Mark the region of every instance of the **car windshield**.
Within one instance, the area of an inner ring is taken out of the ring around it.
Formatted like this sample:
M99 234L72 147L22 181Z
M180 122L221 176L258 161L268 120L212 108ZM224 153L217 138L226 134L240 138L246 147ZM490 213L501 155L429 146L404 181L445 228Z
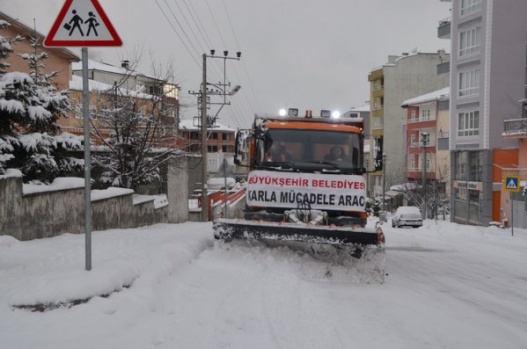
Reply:
M335 169L346 171L362 169L363 155L360 149L360 136L356 133L322 130L307 130L269 129L266 134L261 147L261 153L259 157L259 164L264 166L276 164L286 164L291 167L302 168L312 167L320 170L322 168L330 170Z

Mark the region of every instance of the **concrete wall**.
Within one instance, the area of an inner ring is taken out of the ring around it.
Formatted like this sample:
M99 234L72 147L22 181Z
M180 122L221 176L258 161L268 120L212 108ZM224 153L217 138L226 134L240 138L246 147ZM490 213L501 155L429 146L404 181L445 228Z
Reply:
M9 170L8 174L0 177L0 235L10 235L21 241L55 236L67 233L79 234L84 232L85 217L84 202L84 187L79 187L27 194L23 194L22 178L19 171ZM155 209L154 200L140 200L134 204L134 193L128 190L124 190L108 196L100 196L92 200L92 231L119 228L130 228L158 223L180 223L188 220L189 214L188 210L189 184L193 179L188 173L189 159L185 156L170 161L167 179L167 195L169 205Z
M175 223L184 222L189 220L189 215L188 200L192 191L188 189L193 187L196 179L194 175L199 166L196 166L196 158L184 156L173 159L169 162L167 177L167 198L169 202L168 211L168 223Z

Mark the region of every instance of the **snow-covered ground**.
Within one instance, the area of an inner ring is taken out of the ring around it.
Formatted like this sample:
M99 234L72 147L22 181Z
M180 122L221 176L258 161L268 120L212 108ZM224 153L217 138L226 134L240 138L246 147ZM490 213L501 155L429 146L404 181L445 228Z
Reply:
M382 225L387 235L386 256L386 277L384 283L360 283L347 269L320 261L285 248L267 248L242 244L225 245L213 240L210 223L163 224L136 229L93 232L93 270L86 272L84 236L68 234L54 238L22 242L0 235L0 349L41 348L66 349L75 348L332 348L500 348L527 348L527 230L506 230L493 227L474 227L427 220L421 229L395 229L389 224ZM13 306L64 303L54 311L34 312ZM85 299L90 301L76 305L69 303L73 300Z

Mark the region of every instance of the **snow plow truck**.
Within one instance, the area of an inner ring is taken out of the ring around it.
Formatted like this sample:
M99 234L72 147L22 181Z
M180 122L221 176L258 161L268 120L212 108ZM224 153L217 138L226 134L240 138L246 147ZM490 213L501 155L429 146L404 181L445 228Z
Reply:
M229 241L233 239L252 239L270 241L293 242L313 246L329 246L346 251L354 257L360 257L366 247L383 250L385 237L381 227L370 228L366 227L368 215L366 211L366 187L364 160L364 120L360 118L332 118L327 111L321 111L320 116L312 116L311 111L306 111L305 117L298 116L298 109L290 109L287 116L256 116L252 128L248 130L241 130L237 133L235 147L235 164L249 168L247 180L245 209L242 218L234 219L219 218L213 222L214 238Z

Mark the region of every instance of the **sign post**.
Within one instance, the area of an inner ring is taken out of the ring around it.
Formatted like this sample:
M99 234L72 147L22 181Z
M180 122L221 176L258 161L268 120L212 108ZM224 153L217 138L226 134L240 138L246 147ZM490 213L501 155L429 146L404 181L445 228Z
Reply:
M503 186L503 190L510 192L508 193L515 192L520 192L520 184L521 178L520 176L516 176L508 175L509 176L504 176ZM514 236L514 199L513 201L511 197L510 199L511 207L511 235Z
M66 0L48 35L44 41L45 47L81 47L82 56L83 98L84 138L85 193L85 230L86 270L92 270L91 251L92 212L91 207L91 174L89 100L88 57L88 47L115 46L121 46L122 42L97 0Z

